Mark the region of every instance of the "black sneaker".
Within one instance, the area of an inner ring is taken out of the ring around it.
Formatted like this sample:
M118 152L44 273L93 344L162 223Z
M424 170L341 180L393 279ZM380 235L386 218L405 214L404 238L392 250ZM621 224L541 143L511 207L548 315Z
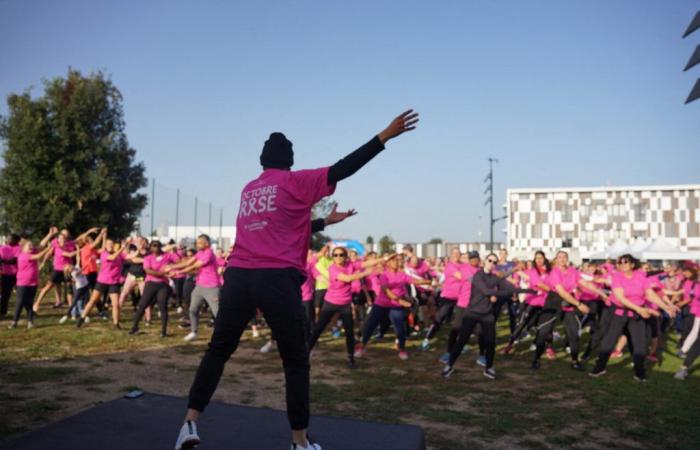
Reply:
M119 323L114 323L113 326L113 330L121 330L122 328Z
M571 363L571 368L575 370L581 371L585 369L584 368L579 361L575 361Z
M83 317L79 317L76 321L76 327L80 329L85 321Z
M445 379L450 377L454 371L454 370L453 366L449 365L445 365L445 366L442 370L442 375Z
M534 371L539 370L540 366L540 361L538 360L536 360L532 362L531 369L532 370Z
M130 335L134 335L138 333L139 329L135 327L134 327L130 329L128 333Z

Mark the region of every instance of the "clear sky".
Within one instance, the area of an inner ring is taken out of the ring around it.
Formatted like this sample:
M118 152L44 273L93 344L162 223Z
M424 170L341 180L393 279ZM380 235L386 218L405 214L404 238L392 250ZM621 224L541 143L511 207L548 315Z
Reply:
M39 95L43 78L65 75L69 66L87 73L102 68L123 92L127 135L150 178L225 207L225 223L234 222L241 186L258 175L261 146L271 131L282 131L294 142L296 169L329 165L373 136L401 111L411 106L422 114L419 130L390 142L388 149L355 176L340 185L334 198L344 207L355 207L360 215L330 230L334 237L361 238L389 234L399 241L423 241L435 237L464 242L488 237L483 181L488 169L487 156L497 157L495 191L499 214L508 188L693 183L700 183L700 102L683 104L700 71L681 72L700 39L700 31L683 40L681 36L700 5L696 0L650 1L413 1L188 1L0 0L0 96L30 88ZM3 99L0 114L8 112Z

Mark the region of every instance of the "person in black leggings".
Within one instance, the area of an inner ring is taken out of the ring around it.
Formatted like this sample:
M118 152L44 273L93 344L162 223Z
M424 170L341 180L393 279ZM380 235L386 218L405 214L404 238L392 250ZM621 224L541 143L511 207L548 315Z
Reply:
M351 286L352 282L363 278L372 272L371 268L381 263L380 259L364 261L359 266L364 270L360 272L355 272L356 265L349 262L347 249L341 247L336 247L330 252L334 262L329 267L329 284L319 316L309 341L309 350L312 350L321 334L334 316L339 314L344 329L349 368L355 368L355 361L353 355L355 344L353 314L351 304L352 299Z
M493 368L495 349L495 317L492 305L500 298L508 298L517 293L534 293L534 290L517 288L507 281L497 276L493 271L498 261L497 256L492 253L487 256L483 265L483 270L478 271L472 278L470 300L463 317L462 326L457 343L451 348L449 360L442 372L443 377L448 378L454 371L454 365L477 325L481 327L481 338L485 350L486 366L483 373L487 378L495 379L496 374Z
M139 330L138 325L143 315L146 308L157 303L158 305L161 318L161 338L167 337L168 307L168 303L171 293L171 289L168 282L168 273L166 269L169 264L177 261L177 255L168 252L169 249L164 251L163 247L159 241L152 241L149 246L150 254L145 257L143 261L143 268L146 274L145 286L134 317L133 325L129 333L131 335L136 334Z

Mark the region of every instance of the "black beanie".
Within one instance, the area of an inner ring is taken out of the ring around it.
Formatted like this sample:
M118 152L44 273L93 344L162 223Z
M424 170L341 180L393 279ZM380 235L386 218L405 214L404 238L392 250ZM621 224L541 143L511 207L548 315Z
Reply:
M277 132L273 132L265 143L260 158L260 162L263 167L268 168L288 169L294 164L293 156L292 143L287 139L283 133Z

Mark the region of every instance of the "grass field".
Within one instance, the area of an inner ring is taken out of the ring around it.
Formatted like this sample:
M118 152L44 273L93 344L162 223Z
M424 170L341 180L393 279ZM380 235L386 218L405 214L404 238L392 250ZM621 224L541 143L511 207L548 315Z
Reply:
M700 449L700 377L697 372L682 383L671 376L681 363L675 355L675 337L671 335L661 364L650 369L648 383L633 382L630 356L612 362L607 375L598 380L568 368L566 354L560 349L556 361L543 360L540 372L530 372L529 340L519 344L514 355L496 357L497 381L485 379L476 365L473 350L461 357L451 378L443 381L437 359L444 349L444 331L430 351L420 352L418 336L409 342L410 359L402 362L397 358L390 335L384 342L370 344L366 358L359 360L357 370L346 369L343 339L322 338L312 358L312 413L423 426L430 449L521 448L573 448L590 449L631 448ZM197 342L186 345L181 339L186 333L171 322L170 337L161 340L157 323L133 338L124 331L116 332L99 319L77 331L72 322L58 325L61 312L45 307L35 329L7 329L8 321L0 322L0 436L5 439L119 396L135 387L158 393L185 396L211 330L207 330ZM248 334L226 369L215 400L284 409L283 378L279 359L275 353L262 354L257 351L265 339L254 339ZM505 320L498 324L501 346L507 329Z

